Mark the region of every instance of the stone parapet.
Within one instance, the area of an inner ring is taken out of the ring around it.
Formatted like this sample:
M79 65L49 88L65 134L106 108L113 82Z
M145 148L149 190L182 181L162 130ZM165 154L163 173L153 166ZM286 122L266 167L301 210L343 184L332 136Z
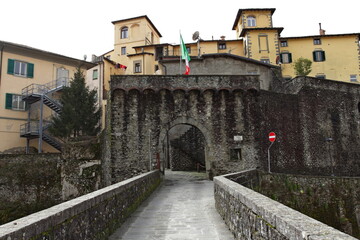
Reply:
M269 198L226 178L232 175L225 175L214 178L215 192L215 204L217 210L225 221L230 230L233 232L237 239L298 239L317 240L332 239L353 240L357 239L335 229L292 209Z
M29 239L90 239L107 239L109 235L121 225L124 221L140 204L157 187L161 180L159 171L152 171L110 186L63 203L6 224L0 226L0 240Z

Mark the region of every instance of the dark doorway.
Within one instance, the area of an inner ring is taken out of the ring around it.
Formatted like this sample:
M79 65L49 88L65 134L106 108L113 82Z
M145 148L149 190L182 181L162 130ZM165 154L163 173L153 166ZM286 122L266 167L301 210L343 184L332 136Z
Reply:
M183 124L178 125L169 130L169 155L166 167L174 171L197 171L206 172L205 157L205 140L204 136L201 131L197 128L191 125Z

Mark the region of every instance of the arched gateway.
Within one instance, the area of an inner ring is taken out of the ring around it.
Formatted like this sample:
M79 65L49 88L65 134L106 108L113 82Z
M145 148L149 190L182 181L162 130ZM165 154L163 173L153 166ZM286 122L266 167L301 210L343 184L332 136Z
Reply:
M159 161L161 166L169 167L169 132L176 126L183 125L191 126L196 130L192 139L203 138L203 144L198 147L204 149L204 164L203 166L200 152L193 158L195 150L191 143L186 148L192 160L188 160L188 164L196 164L205 169L210 179L216 175L222 174L256 166L258 161L252 141L254 135L251 131L254 127L254 116L256 97L259 87L257 76L113 76L111 83L110 125L112 138L111 143L111 163L107 164L113 180L118 181L149 170L157 165ZM182 130L184 135L186 130Z

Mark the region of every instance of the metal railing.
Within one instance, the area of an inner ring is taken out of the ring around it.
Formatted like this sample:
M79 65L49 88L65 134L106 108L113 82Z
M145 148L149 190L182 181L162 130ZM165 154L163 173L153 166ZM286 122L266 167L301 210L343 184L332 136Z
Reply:
M33 121L20 125L20 135L22 136L27 135L31 135L35 136L40 134L39 133L40 125L38 121ZM43 131L44 131L49 128L50 125L51 127L51 122L49 121L44 121L43 124Z
M42 85L40 84L32 84L22 89L22 93L23 97L27 97L34 94L39 95L47 94L47 93L59 90L64 87L67 86L69 86L69 79L67 78L60 78Z

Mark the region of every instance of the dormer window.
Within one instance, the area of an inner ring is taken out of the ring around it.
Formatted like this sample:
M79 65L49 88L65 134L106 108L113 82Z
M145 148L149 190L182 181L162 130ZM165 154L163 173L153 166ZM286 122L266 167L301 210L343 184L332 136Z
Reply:
M121 39L122 39L128 38L128 27L125 27L121 28Z
M247 23L248 27L255 27L256 25L256 18L252 16L248 16L247 19Z

